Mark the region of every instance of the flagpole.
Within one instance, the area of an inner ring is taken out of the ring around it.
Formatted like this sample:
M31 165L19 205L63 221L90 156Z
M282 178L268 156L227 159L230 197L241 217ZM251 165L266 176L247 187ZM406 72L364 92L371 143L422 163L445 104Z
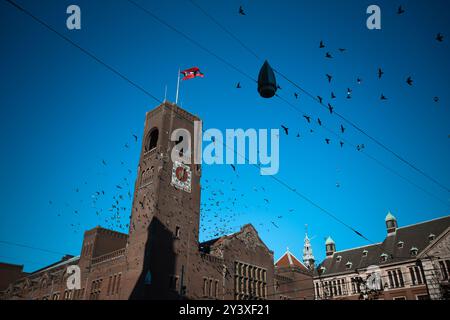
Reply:
M180 77L180 69L179 69L177 77L177 84L176 97L175 104L179 103L178 102L179 91Z

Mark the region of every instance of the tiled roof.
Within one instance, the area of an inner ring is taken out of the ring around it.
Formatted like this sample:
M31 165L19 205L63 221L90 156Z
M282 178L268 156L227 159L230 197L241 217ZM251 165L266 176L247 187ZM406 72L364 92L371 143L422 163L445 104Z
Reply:
M366 268L372 265L380 265L378 266L416 259L411 253L411 248L417 248L417 255L423 250L437 237L450 226L450 216L444 217L408 226L397 228L395 232L388 235L383 242L336 252L331 256L325 259L317 268L315 275L318 275L317 270L324 266L323 276L355 272L356 269ZM382 258L382 254L387 255L386 262ZM351 262L351 265L346 263Z
M298 267L302 269L308 270L304 264L294 256L291 252L287 251L286 252L283 256L282 256L275 262L275 266L280 268L293 266Z

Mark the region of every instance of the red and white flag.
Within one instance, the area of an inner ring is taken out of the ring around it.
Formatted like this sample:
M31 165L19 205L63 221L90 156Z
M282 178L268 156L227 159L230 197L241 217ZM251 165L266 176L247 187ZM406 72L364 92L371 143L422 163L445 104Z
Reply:
M203 75L198 67L193 67L182 71L179 72L184 75L183 76L182 80L186 80L195 78L196 77L204 77L204 73Z

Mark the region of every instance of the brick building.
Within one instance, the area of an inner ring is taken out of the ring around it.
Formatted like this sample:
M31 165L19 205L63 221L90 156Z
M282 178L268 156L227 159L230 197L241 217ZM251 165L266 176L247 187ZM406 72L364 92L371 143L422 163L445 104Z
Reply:
M22 267L0 264L1 299L47 299L51 300L86 299L273 299L314 299L312 271L296 259L293 264L283 256L275 265L272 251L261 241L255 228L249 224L242 227L238 232L199 244L200 187L201 166L171 160L171 150L178 144L170 140L173 131L182 127L195 137L194 122L200 119L175 105L165 102L146 114L144 134L135 186L129 233L125 234L98 227L85 232L80 256L66 256L58 262L29 274L22 274ZM71 290L67 288L68 266L77 265L81 272L81 288Z
M396 218L389 212L385 219L387 234L383 242L351 249L336 251L336 244L330 236L326 241L326 258L316 269L314 281L316 299L375 299L396 300L449 299L450 245L450 216L440 218L404 227L398 227Z

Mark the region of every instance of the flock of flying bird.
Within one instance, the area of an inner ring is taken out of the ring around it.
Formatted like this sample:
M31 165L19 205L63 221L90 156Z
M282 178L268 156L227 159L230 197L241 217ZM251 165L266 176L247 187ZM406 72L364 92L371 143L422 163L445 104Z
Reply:
M249 191L238 190L243 184L225 179L214 178L209 180L205 178L202 190L202 198L200 214L200 231L204 238L215 238L236 231L240 226L232 224L241 216L252 209L268 211L269 197L264 187L253 187L252 191L257 195L252 199L259 199L260 203L249 203L245 198ZM82 231L80 212L84 203L89 203L89 211L96 215L106 228L124 232L128 231L131 215L132 191L132 170L124 168L127 174L115 184L115 191L110 194L102 188L93 191L88 202L82 196L76 205L65 204L66 209L57 209L57 216L61 216L61 212L71 211L78 220L72 222L70 226L74 232ZM278 222L284 215L277 215L267 223L260 222L258 226L270 231L269 227L279 228ZM138 136L132 133L132 139L123 146L124 150L129 151L133 145L138 145ZM330 102L325 102L323 96L317 96L317 101L327 107L330 114L334 113L334 107ZM320 118L314 119L311 115L304 114L303 117L308 124L315 122L320 126L324 123ZM410 75L404 80L408 86L413 86L414 81ZM385 72L382 68L378 68L377 75L378 79L382 79ZM326 73L325 78L330 85L334 79L332 74ZM110 164L103 159L99 165L107 170ZM347 87L346 99L352 99L352 89ZM443 35L439 32L436 36L436 41L441 42L445 39ZM326 59L333 59L333 54L327 50L324 55ZM321 40L318 47L321 51L328 46ZM281 125L285 135L289 135L289 127ZM231 165L236 179L240 179L235 166ZM406 12L401 5L396 13L400 15ZM342 123L339 128L341 134L346 133L346 129ZM238 13L244 17L246 13L241 5ZM358 144L356 147L359 152L365 148L364 144ZM338 52L342 54L346 52L347 48L338 48ZM336 94L332 91L330 95L331 100L337 99ZM389 99L382 93L379 100L385 101ZM360 86L363 81L359 76L355 82ZM331 138L325 138L325 144L331 144ZM241 83L237 82L236 89L242 89ZM80 194L80 187L75 187L75 193ZM298 99L300 95L294 91L294 98ZM344 147L344 141L339 141L340 148ZM439 102L439 97L433 97L434 102ZM49 206L55 206L54 202L50 199ZM290 208L287 212L291 213L296 210ZM125 162L121 160L121 166L125 166ZM84 187L88 188L88 183L84 182ZM295 136L300 139L300 133ZM339 181L336 186L340 186Z
M443 42L444 38L443 34L439 32L434 39L439 42ZM404 82L409 86L413 86L413 82L412 76L408 76ZM378 79L381 79L385 73L382 68L378 68L377 73ZM347 88L346 95L346 99L351 99L353 90L351 88ZM331 103L327 103L326 106L330 114L333 114L334 107ZM401 15L406 12L402 5L397 8L397 14ZM333 80L333 75L327 73L325 76L329 84L331 84ZM312 116L304 114L303 116L309 125L312 121ZM324 98L321 96L317 96L316 99L321 105L324 105ZM284 125L280 125L286 135L289 135L289 128ZM326 50L325 58L329 59L333 59L333 54ZM383 93L380 93L380 101L387 101L388 97ZM319 43L319 49L324 49L327 47L322 39ZM355 148L359 151L363 150L366 146L363 144L358 144ZM246 14L242 6L239 6L239 14L245 16ZM331 101L337 98L335 92L331 91L330 93ZM356 77L356 82L359 86L363 82L362 78ZM433 102L438 103L440 99L438 96L433 96ZM338 48L339 53L343 53L348 50L345 48ZM326 137L324 140L326 144L331 144L331 139ZM343 134L346 128L341 124L340 127L340 132ZM317 124L322 127L322 120L317 117ZM242 88L240 81L236 85L237 90ZM299 99L299 93L294 92L294 98ZM339 143L341 149L344 145L342 139ZM276 84L278 89L282 89L280 85ZM296 138L300 138L300 134L298 132ZM314 129L310 129L311 134Z
M62 214L71 212L72 214L70 218L71 222L69 226L74 233L77 233L84 230L84 226L80 223L87 218L82 214L87 211L93 214L97 217L97 221L104 227L123 232L127 232L131 214L130 205L132 198L132 170L126 167L125 161L120 161L120 165L121 169L124 173L122 178L114 184L114 191L104 188L99 188L86 181L79 186L74 188L74 192L77 196L77 201L70 203L66 201L63 208L58 208L56 201L49 200L49 206L53 207L56 211L57 217L61 217ZM102 158L98 166L99 175L104 175L108 176L108 171L112 166L111 162ZM133 145L137 145L138 137L132 133L132 139L124 144L123 149L127 151L131 150ZM86 197L87 193L91 196L87 199Z

